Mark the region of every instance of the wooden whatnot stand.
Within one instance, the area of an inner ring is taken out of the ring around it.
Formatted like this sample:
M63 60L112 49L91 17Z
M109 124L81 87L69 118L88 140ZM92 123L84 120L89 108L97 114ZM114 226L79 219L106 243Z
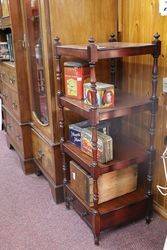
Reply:
M152 169L155 158L154 138L155 132L155 122L158 100L156 95L158 70L158 58L160 54L161 43L159 40L159 35L155 33L153 42L149 44L139 44L115 42L112 37L111 42L100 44L95 44L94 39L90 37L88 45L61 45L58 38L55 39L55 51L57 66L57 80L59 88L58 93L58 100L60 112L59 122L61 134L61 149L63 160L64 184L64 192L66 207L69 208L71 204L77 212L93 231L95 244L99 245L99 240L100 232L108 228L117 226L124 223L144 217L146 217L146 222L149 223L152 215L152 195L151 191L152 179ZM154 58L152 77L152 94L151 99L135 97L129 94L121 93L116 97L116 104L114 108L106 108L98 109L97 104L96 76L95 69L97 61L103 59L111 59L112 81L113 83L114 64L113 59L128 56L146 55L151 54ZM151 122L149 131L150 137L150 143L148 151L141 145L127 138L119 138L122 140L113 161L102 164L97 161L97 126L100 121L126 116L136 112L149 110L151 114ZM147 191L142 185L138 185L137 190L133 192L103 203L98 205L98 189L97 180L100 175L108 172L128 167L130 164L141 163L147 160ZM91 79L92 97L92 105L91 107L83 103L83 101L74 100L64 96L63 88L61 62L61 58L66 56L81 59L89 62ZM89 157L78 148L65 140L64 129L64 108L68 108L73 111L82 116L90 121L92 129L92 149L93 157ZM69 177L69 164L66 155L71 158L92 176L93 180L94 206L90 207L74 192L70 186Z

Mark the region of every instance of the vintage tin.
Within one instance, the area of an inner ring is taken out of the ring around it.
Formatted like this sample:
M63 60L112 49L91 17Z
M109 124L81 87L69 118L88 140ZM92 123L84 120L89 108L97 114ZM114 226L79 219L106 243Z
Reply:
M104 163L105 163L112 160L113 158L113 141L111 137L105 134L98 131L97 133L98 139L97 145L98 149L97 157L99 162ZM91 156L92 156L92 133L91 128L85 128L87 129L82 129L81 134L81 150L85 153Z
M74 144L78 147L81 148L81 133L82 129L90 126L90 123L87 121L83 121L75 124L70 124L69 127L69 138L70 142Z
M64 65L64 69L65 87L65 95L72 98L80 100L83 99L83 84L90 81L90 71L89 66L87 62L65 62Z
M102 108L107 107L114 107L114 85L112 85L110 84L97 82L96 84L97 94L97 106ZM85 84L84 85L84 102L87 104L92 105L92 96L91 83L87 83Z
M91 124L90 123L87 119L86 121L78 122L80 123L70 124L69 127L69 138L70 142L74 144L78 147L81 148L81 133L82 129L90 127ZM103 132L101 133L109 135L110 131L109 129L110 123L110 121L103 121L98 124L98 131Z

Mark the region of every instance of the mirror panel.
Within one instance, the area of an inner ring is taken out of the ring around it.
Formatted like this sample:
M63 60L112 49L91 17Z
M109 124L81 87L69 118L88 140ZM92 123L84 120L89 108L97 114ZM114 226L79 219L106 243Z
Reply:
M26 10L27 26L29 39L30 57L30 67L32 79L31 80L32 96L33 110L36 116L40 123L44 125L48 125L48 111L47 98L46 89L45 74L44 70L43 53L42 37L41 26L41 20L39 8L39 4L38 0L28 0L30 1L26 1Z

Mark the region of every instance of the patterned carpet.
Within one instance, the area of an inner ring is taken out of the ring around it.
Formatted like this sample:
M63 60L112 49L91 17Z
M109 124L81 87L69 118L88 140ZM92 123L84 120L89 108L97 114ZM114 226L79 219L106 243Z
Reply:
M13 151L7 149L4 132L0 132L0 140L1 144L0 151L0 250L72 250L90 250L94 249L117 250L162 250L167 232L167 222L157 215L154 216L154 220L149 226L145 224L144 220L132 224L113 231L102 233L100 245L99 247L94 246L92 233L87 226L82 222L77 214L72 210L68 211L65 209L63 204L56 206L52 199L47 181L42 177L38 177L34 175L26 176L23 174L17 154Z

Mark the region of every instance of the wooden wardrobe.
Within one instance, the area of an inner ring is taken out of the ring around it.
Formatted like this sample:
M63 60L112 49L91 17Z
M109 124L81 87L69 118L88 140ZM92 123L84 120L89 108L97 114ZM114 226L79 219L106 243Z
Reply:
M110 34L117 31L117 6L114 0L94 0L90 1L80 0L77 4L75 0L51 0L47 1L41 0L35 0L31 1L25 0L20 2L22 7L22 11L24 22L24 33L26 46L27 64L31 112L31 124L32 146L33 156L35 165L36 173L40 175L40 171L44 174L50 185L52 194L55 201L60 204L63 200L62 170L60 148L60 136L58 122L58 109L56 93L57 91L57 84L55 74L55 68L53 54L53 42L55 37L59 36L63 44L70 43L86 43L91 35L98 41L108 41ZM100 80L105 81L111 77L107 70L110 64L106 61L98 66L104 70ZM75 122L82 119L67 109L66 114L67 124ZM68 133L68 127L65 132Z
M0 86L2 102L3 114L3 122L6 132L7 143L9 148L14 148L18 154L21 161L23 171L27 174L34 172L33 156L31 144L31 129L30 125L31 119L31 115L29 98L28 83L28 77L26 67L26 56L25 39L24 35L22 13L20 4L20 0L11 0L7 1L1 1L0 4L2 12L0 19L0 42L8 42L8 37L10 34L11 38L10 44L12 44L13 49L11 50L10 57L8 60L1 59L0 66Z

